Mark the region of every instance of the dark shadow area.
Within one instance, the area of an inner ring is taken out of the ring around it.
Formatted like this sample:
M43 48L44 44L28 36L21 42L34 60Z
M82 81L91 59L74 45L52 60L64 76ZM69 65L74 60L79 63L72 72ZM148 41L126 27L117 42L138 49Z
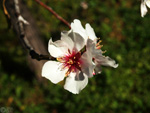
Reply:
M0 56L1 62L1 64L3 68L3 70L7 72L8 74L12 74L13 72L13 74L18 76L18 77L26 80L32 82L33 79L35 79L35 75L28 67L27 62L21 63L23 62L17 62L12 59L11 58L12 55L8 54L10 53L2 53L2 51Z

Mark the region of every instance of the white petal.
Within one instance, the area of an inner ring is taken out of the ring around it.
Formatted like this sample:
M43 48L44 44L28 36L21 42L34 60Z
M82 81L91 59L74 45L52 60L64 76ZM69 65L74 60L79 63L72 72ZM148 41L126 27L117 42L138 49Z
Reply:
M55 57L55 58L63 56L65 53L65 48L63 47L59 47L55 44L56 43L51 40L53 39L50 39L49 42L48 46L48 50L51 56ZM64 50L64 51L63 52L63 50Z
M86 41L88 38L88 37L85 30L81 24L80 20L76 19L75 18L74 22L71 23L71 29L74 30L72 31L77 33L80 34Z
M67 78L65 83L64 88L65 89L73 93L74 94L79 94L80 91L84 88L85 88L86 84L87 86L88 81L88 77L84 75L84 80L82 81L77 81L75 80L75 76L77 76L76 73L70 73L70 74Z
M60 65L60 63L58 62L53 61L49 61L47 62L43 65L42 72L42 76L50 80L51 82L56 84L57 83L63 80L64 79L66 70L61 70Z
M98 55L102 55L102 52L104 52L100 49L96 49L96 44L93 40L89 39L88 38L86 46L87 50L91 53L93 58L94 58Z
M70 31L66 33L62 32L61 35L61 39L65 44L64 48L65 47L67 47L67 50L68 48L71 52L72 51L74 47L74 43L72 39L68 36L71 31Z
M71 27L73 31L79 33L80 34L81 33L85 33L85 30L81 24L80 20L76 19L73 19L75 20L71 23Z
M96 65L111 66L109 67L117 68L118 66L118 64L116 64L115 60L114 60L107 56L108 57L105 57L101 55L97 55L95 58L95 61Z
M143 3L142 1L141 6L141 17L144 17L145 16L147 12L147 9L144 1Z
M74 48L78 50L76 51L79 51L83 48L85 44L84 40L81 36L81 35L72 31L68 34L70 38L71 38L74 43Z
M145 2L148 7L150 8L150 0L148 0Z
M86 29L85 27L86 31L87 35L88 33L88 38L89 38L94 41L96 41L96 37L97 38L93 29L90 25L91 24L86 24Z
M81 57L81 62L82 60L81 67L82 71L89 77L93 77L93 71L95 67L95 65L92 60L92 54L89 52L87 51L84 53L83 54Z

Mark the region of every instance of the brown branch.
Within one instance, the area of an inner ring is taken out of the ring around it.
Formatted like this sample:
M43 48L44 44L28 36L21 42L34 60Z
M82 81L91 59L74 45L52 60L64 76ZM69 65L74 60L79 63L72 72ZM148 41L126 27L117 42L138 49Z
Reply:
M20 13L19 16L16 11L15 6L14 0L6 0L5 4L6 6L6 8L10 16L10 20L12 25L13 30L16 34L16 35L20 41L24 42L26 42L22 40L28 40L30 46L26 46L29 47L33 48L31 49L27 48L29 49L24 48L30 53L28 54L27 55L27 63L30 69L34 72L37 79L41 82L44 80L42 76L41 75L41 71L43 66L47 59L55 60L56 59L52 59L49 55L48 57L49 54L47 50L47 48L43 42L42 38L41 38L39 30L36 24L35 20L32 15L30 11L27 7L23 0L17 0L19 1L19 5ZM21 35L20 30L19 23L21 23L23 24L23 30L24 31ZM29 21L30 25L25 25L24 24L27 24ZM18 22L18 16L20 21L21 22ZM36 53L44 54L43 55L40 55ZM26 18L24 19L22 21L22 18ZM23 44L26 47L23 42L22 46ZM35 49L36 51L36 52L34 51ZM39 59L40 61L40 62L38 61ZM26 19L27 21L24 20ZM5 33L7 33L6 31ZM24 39L21 39L22 38ZM43 56L44 55L44 58ZM35 59L37 60L34 60Z
M46 55L38 54L33 48L29 42L25 34L25 31L24 24L28 24L29 23L25 20L24 19L21 15L20 12L19 4L18 0L14 0L15 9L16 13L15 11L17 17L19 30L20 32L20 37L21 41L25 47L29 50L29 53L32 59L35 59L39 61L40 60L49 60L52 58L50 56Z
M57 18L65 24L71 29L71 27L69 23L70 22L68 22L64 19L58 14L50 7L46 5L42 2L39 0L35 0L36 2L49 11Z

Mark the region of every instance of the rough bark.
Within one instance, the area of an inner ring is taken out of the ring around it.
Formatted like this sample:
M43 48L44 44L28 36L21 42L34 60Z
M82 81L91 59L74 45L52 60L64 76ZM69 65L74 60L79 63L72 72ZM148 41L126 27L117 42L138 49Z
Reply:
M48 54L47 49L44 47L46 47L43 42L40 36L36 25L33 17L32 16L32 15L26 6L23 2L22 0L19 0L20 12L21 16L31 24L23 27L25 27L25 34L27 39L35 51L40 54ZM19 31L17 22L18 22L16 14L15 9L14 1L12 0L6 0L6 7L8 11L11 18L11 22L14 30L15 30L17 35L18 35L18 39L19 39L20 31ZM29 65L32 70L33 71L34 71L36 76L39 81L42 81L41 73L42 67L45 62L46 61L40 60L42 61L38 61L36 60L31 58L31 57L27 52L28 56L28 59Z

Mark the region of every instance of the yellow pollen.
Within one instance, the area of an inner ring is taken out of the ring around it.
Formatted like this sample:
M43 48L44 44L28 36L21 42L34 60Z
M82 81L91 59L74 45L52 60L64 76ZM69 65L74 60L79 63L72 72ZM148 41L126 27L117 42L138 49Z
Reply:
M98 46L99 46L102 41L103 40L99 40L99 42L95 45Z
M63 70L65 67L66 66L62 66Z
M74 64L73 63L72 59L68 59L70 60L66 63L70 64Z
M63 62L63 57L60 57L56 59L58 60L56 61Z
M76 70L72 69L72 73L73 72Z
M65 77L67 77L70 73L69 69L65 74Z

